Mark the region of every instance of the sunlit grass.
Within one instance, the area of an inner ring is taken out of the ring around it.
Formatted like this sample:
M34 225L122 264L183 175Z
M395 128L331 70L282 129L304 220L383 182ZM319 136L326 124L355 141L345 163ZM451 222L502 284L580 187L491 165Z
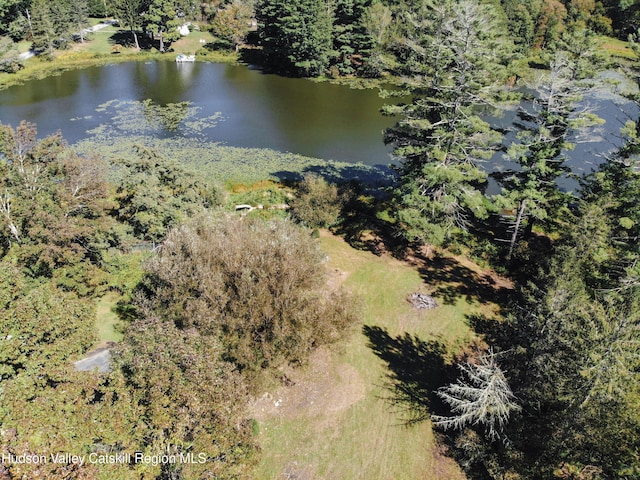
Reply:
M415 311L406 300L408 295L416 291L433 292L437 289L458 284L427 284L417 268L387 255L377 256L367 251L355 250L340 238L323 233L320 246L328 258L327 263L329 270L342 276L344 283L362 302L362 321L345 340L333 348L327 374L338 383L344 381L340 376L346 371L354 371L355 381L363 384L364 394L348 408L334 412L328 411L317 415L277 416L259 423L259 441L263 451L254 478L284 478L294 474L301 478L372 479L456 479L465 477L455 463L441 454L429 420L408 427L403 424L406 419L396 406L383 399L390 395L385 385L386 366L367 345L368 340L362 333L362 325L377 326L387 330L392 337L408 333L425 341L437 340L445 344L452 356L475 337L467 322L467 315L492 312L494 305L472 302L462 295L454 302L448 302L434 294L441 306L433 311Z
M123 339L121 328L122 324L118 316L113 310L121 296L119 294L112 292L98 299L96 310L96 325L99 344L103 344L107 342L117 342Z
M100 55L111 55L113 56L120 55L127 52L131 54L137 53L134 48L122 48L119 54L114 53L115 42L113 40L113 35L122 32L127 32L127 30L113 26L109 26L91 33L88 36L88 40L84 44L80 43L75 45L75 49L77 50L89 52Z
M170 45L176 53L194 54L203 47L204 44L211 42L215 38L207 31L201 31L193 30L189 35L181 38Z
M629 46L628 42L613 37L603 36L599 36L598 39L600 43L600 48L610 56L628 60L637 60L637 56L633 50Z
M21 53L29 51L32 45L32 41L23 40L18 42L17 42L16 46L17 50Z

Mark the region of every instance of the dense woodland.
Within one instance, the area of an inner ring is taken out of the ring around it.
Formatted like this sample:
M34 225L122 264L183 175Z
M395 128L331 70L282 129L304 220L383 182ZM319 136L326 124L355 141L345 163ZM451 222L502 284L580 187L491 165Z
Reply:
M640 5L633 1L539 0L405 2L342 0L272 0L192 3L162 0L60 1L0 0L0 33L16 40L29 38L42 53L65 46L90 15L114 15L131 31L131 43L153 37L162 51L173 41L177 25L188 19L204 22L230 48L257 54L263 68L290 76L401 77L401 93L413 101L384 109L400 119L384 136L398 160L396 183L375 200L362 185L331 185L319 177L306 177L297 184L290 214L262 212L244 217L224 211L224 191L142 145L134 158L113 161L77 154L59 135L38 138L36 125L0 126L0 436L2 451L17 455L42 452L113 453L142 451L149 454L207 452L207 463L148 465L0 465L0 478L247 478L260 453L245 408L249 397L278 375L278 366L303 364L314 347L334 342L359 323L357 302L339 287L328 289L322 255L310 229L332 227L344 232L351 221L365 219L399 251L425 246L466 253L512 279L516 286L502 305L501 320L470 318L480 341L477 349L458 356L457 376L424 396L407 398L418 419L431 420L451 454L471 478L551 478L574 479L640 478L640 167L640 119L629 119L619 134L625 141L596 170L580 178L578 192L562 191L557 180L570 174L565 157L574 140L602 123L582 102L596 83L599 71L613 66L599 48L598 35L635 36ZM117 310L126 323L124 338L113 350L111 373L76 372L72 364L95 343L94 300L110 290L123 294ZM485 118L520 101L513 142ZM483 161L500 152L512 167L492 174L483 168ZM499 194L487 195L489 178L502 187Z
M425 15L444 2L421 2L366 0L297 0L293 1L267 0L219 0L198 2L193 0L59 0L52 2L42 0L1 0L0 5L0 52L5 72L20 68L15 42L30 40L35 51L44 55L51 55L55 49L66 49L74 42L85 42L84 28L89 25L89 17L116 18L131 32L131 41L138 49L155 47L162 52L170 49L170 44L180 37L177 27L189 21L210 30L220 41L216 47L236 48L240 46L259 47L258 57L249 48L252 62L260 62L266 69L289 75L308 76L327 74L334 76L353 75L375 77L388 73L411 76L420 70L416 39ZM485 0L478 3L491 10L497 27L512 46L513 52L526 56L533 50L553 48L565 33L586 28L593 33L626 39L629 34L635 34L640 16L640 4L634 0Z

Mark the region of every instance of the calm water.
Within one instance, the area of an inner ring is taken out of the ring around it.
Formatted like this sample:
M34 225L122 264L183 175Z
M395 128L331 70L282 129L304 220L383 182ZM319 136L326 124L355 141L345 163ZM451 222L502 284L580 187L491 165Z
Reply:
M136 62L70 71L60 75L0 91L0 122L16 125L22 118L37 123L41 135L53 133L59 129L70 143L86 137L88 131L111 119L95 110L106 102L150 99L159 104L188 101L200 108L199 116L204 117L220 112L223 118L215 127L206 130L207 139L238 147L263 147L321 158L372 165L388 165L391 161L389 150L382 142L382 131L393 123L393 119L381 115L378 110L386 102L378 96L377 90L355 90L347 87L268 75L246 67L204 63L182 64L167 62ZM586 102L606 123L596 131L589 131L572 152L567 152L572 170L577 174L588 172L601 162L606 154L622 143L617 133L626 120L638 118L637 106L610 92L610 86L596 90ZM506 142L515 140L515 131L512 127L516 112L514 108L499 119L491 119L492 123L507 130ZM509 167L501 154L497 154L486 165L487 170L498 170ZM572 190L577 183L566 178L562 186Z
M378 112L385 101L379 97L377 90L355 90L347 87L268 75L246 67L204 63L182 64L167 62L136 62L70 71L60 75L0 91L0 122L15 125L23 119L36 123L42 136L59 130L70 143L86 137L88 131L106 120L95 109L109 100L138 100L150 99L159 104L189 101L201 108L199 116L208 116L220 112L223 118L216 127L206 131L210 140L223 142L229 146L271 148L320 158L373 165L390 163L389 150L382 142L382 131L393 123L392 119L383 116Z

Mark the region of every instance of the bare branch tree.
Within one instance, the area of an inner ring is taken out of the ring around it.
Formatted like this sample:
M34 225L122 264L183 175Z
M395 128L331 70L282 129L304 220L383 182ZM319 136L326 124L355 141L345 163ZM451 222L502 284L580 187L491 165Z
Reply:
M454 384L441 388L438 393L445 403L450 406L453 415L448 417L436 415L431 416L434 424L446 430L451 428L461 429L469 425L482 425L492 440L499 438L504 427L508 422L510 414L520 409L508 383L493 354L480 356L478 365L467 362L457 365L462 373L461 378Z

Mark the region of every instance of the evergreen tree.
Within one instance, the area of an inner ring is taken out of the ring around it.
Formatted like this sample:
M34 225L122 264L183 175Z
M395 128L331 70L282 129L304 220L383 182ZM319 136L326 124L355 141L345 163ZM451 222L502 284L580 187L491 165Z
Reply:
M367 33L371 40L371 51L366 66L366 74L373 77L380 76L383 71L389 67L391 55L387 51L392 38L392 29L393 17L391 9L379 0L373 0L369 6L363 13L362 22Z
M165 42L171 42L177 40L180 36L178 29L180 22L177 16L176 6L174 0L151 0L145 11L143 23L145 30L152 33L159 41L159 48L160 52L165 52Z
M518 439L518 448L527 452L536 478L545 478L555 471L575 471L588 467L599 474L598 478L618 478L639 473L640 467L635 451L637 435L640 431L640 419L636 406L639 398L640 334L640 311L637 299L638 288L611 295L588 286L584 275L597 249L580 244L576 249L573 241L559 249L550 272L541 279L542 287L529 289L525 300L515 312L515 332L509 336L518 342L510 347L517 353L512 359L511 368L518 380L515 394L523 401L524 423L515 426L511 437Z
M599 264L602 271L599 276L607 279L608 284L602 285L602 288L624 288L640 285L640 214L640 206L638 202L640 195L640 168L637 155L640 150L640 127L638 122L629 121L621 131L628 141L619 151L612 155L598 169L583 180L581 194L587 204L596 206L603 211L602 217L611 219L608 223L611 229L610 241L606 248L609 253L604 261ZM618 281L620 285L612 285Z
M336 64L341 74L350 75L356 73L363 66L372 47L373 41L366 29L363 22L363 17L366 10L370 5L370 0L339 0L336 5L333 23L333 48L336 54Z
M118 18L122 25L129 28L134 41L134 44L137 50L140 50L139 39L138 41L137 31L141 30L143 26L143 14L146 10L148 4L148 0L110 0L110 8L114 16Z
M439 390L438 394L442 399L452 410L452 416L448 417L433 415L432 419L435 425L445 429L453 428L462 429L468 426L480 426L484 428L489 438L493 440L500 437L512 413L518 411L520 407L515 403L515 398L501 368L492 353L480 357L477 363L466 363L457 365L462 373L462 377L454 384L449 385Z
M34 0L32 5L31 22L32 26L33 46L34 50L38 50L50 55L54 52L58 29L55 23L54 16L51 8L53 4L46 0Z
M107 0L88 0L87 4L89 15L93 17L107 17L109 14L109 5L107 4Z
M559 190L556 180L567 171L564 153L571 145L566 138L574 129L591 125L598 122L598 118L588 112L576 112L576 103L581 99L586 87L579 83L581 74L575 61L565 52L558 52L552 62L548 78L539 83L529 109L522 108L519 113L521 121L517 126L521 129L518 135L519 142L508 146L507 158L517 163L518 167L494 175L503 186L503 194L497 199L500 206L513 209L516 213L507 258L511 258L516 244L526 223L526 236L530 235L535 222L546 222L550 225L557 214L568 201L568 196Z
M316 76L323 72L328 65L332 47L331 26L331 19L328 5L322 0L262 0L257 4L256 15L258 22L258 30L264 51L264 61L267 68L278 72L300 76Z
M84 30L88 25L89 6L87 0L70 0L70 16L69 21L75 31L83 44L85 40L85 35Z
M502 0L502 4L506 15L508 19L509 30L514 38L514 43L518 46L521 51L525 52L533 45L537 14L537 10L534 5L537 2L524 2L521 0Z
M487 215L486 203L482 191L487 176L479 167L479 163L491 155L500 137L478 114L482 106L491 102L492 90L502 78L505 47L501 30L495 23L495 13L492 8L467 0L461 3L448 2L427 10L419 17L415 14L406 14L406 18L413 30L413 36L405 40L414 55L422 60L414 63L414 78L409 85L415 100L408 105L386 107L386 113L400 115L404 118L385 132L385 142L395 145L394 154L403 161L399 169L400 184L395 193L399 206L398 217L406 236L411 240L440 244L458 232L465 232L473 218L481 218Z

